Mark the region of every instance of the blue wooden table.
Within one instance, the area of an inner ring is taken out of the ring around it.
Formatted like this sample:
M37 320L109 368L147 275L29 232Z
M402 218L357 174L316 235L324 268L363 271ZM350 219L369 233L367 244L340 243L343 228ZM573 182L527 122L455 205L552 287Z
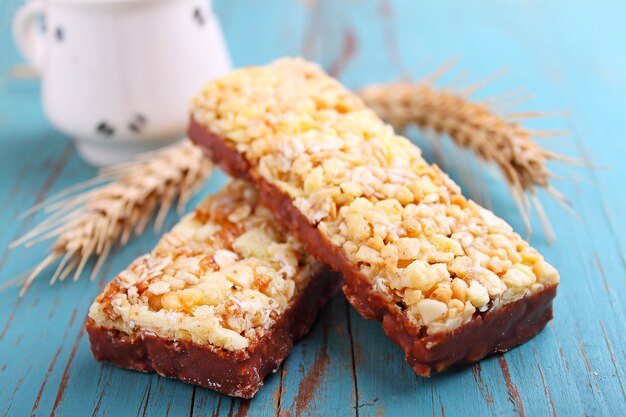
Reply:
M11 285L0 292L0 416L78 416L339 415L372 416L549 415L572 416L626 415L626 223L623 218L626 207L626 1L595 1L593 7L572 0L539 1L375 1L215 0L236 66L264 63L283 55L302 55L318 61L351 87L403 77L424 75L453 56L461 57L460 66L476 80L505 67L510 73L484 93L506 92L520 85L537 94L529 109L571 111L568 117L534 121L531 127L570 130L572 138L544 143L549 148L609 168L592 170L554 165L555 172L574 179L557 185L573 201L579 220L572 218L546 196L541 196L559 239L549 246L535 217L532 242L561 273L562 279L555 305L555 318L541 334L518 349L430 378L416 377L404 361L402 353L384 335L380 325L360 318L340 295L324 311L310 335L301 342L253 401L240 401L182 383L95 363L82 327L90 303L106 281L138 255L150 249L159 237L150 231L110 257L99 280L91 282L86 278L49 287L46 279L38 280L22 300L17 297L19 288ZM43 218L41 214L20 221L15 218L27 208L67 186L92 177L96 171L79 160L69 139L58 133L45 121L40 102L38 80L15 78L11 69L21 62L10 40L10 22L20 0L1 0L0 13L0 286L29 269L43 257L45 244L31 249L6 250L7 245ZM442 153L431 152L425 141L415 135L429 159L442 165L470 196L487 204L521 231L524 225L499 176L481 168L467 152L459 152L444 142ZM202 196L218 188L226 177L217 174L203 189ZM476 185L482 177L488 183L488 195ZM173 214L167 219L166 228L177 220Z

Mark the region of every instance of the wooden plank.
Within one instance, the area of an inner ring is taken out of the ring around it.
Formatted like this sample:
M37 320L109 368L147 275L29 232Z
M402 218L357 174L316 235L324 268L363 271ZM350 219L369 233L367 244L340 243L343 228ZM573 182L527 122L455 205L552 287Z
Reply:
M345 298L339 296L332 299L329 306L325 309L307 337L297 344L284 364L281 381L280 403L277 410L279 416L308 416L326 413L333 415L351 416L357 414L355 409L358 394L354 377L351 340L352 336L346 314L347 308Z
M623 239L623 226L613 221L620 208L626 206L623 195L615 196L610 187L619 189L618 178L623 178L626 171L616 155L624 151L624 144L618 138L625 129L607 131L605 123L598 124L597 109L601 109L608 121L617 116L617 107L609 105L617 102L626 90L624 82L604 76L597 65L610 56L616 66L624 61L623 45L600 42L622 30L619 21L612 12L610 16L603 16L604 26L586 35L583 44L592 43L599 46L589 50L589 54L584 60L570 49L561 46L570 41L557 31L552 37L555 50L559 50L560 60L574 64L561 83L556 83L560 93L566 100L576 117L571 119L570 126L575 133L574 137L585 158L599 164L609 164L613 172L585 171L583 180L572 188L570 195L574 195L576 206L583 220L580 225L584 232L567 238L575 248L575 255L579 261L567 265L571 276L566 295L572 316L572 332L568 335L555 321L554 328L560 330L563 339L575 334L578 347L578 363L585 363L585 375L576 376L577 381L586 381L587 389L583 396L588 413L626 412L626 403L623 388L624 373L623 364L626 357L623 347L626 327L623 300L625 289L618 277L624 274ZM581 9L574 8L567 11L566 18L585 16L583 20L593 19L593 15L583 15ZM546 21L554 17L557 11L552 8L546 16ZM618 15L625 10L621 4L618 10L612 10ZM604 323L611 323L608 332ZM578 92L575 97L570 94L574 91ZM583 131L578 125L586 127Z
M555 169L559 175L576 175L578 181L559 183L559 188L571 198L581 221L570 218L543 194L542 199L559 239L549 247L535 217L533 242L563 274L555 306L555 319L538 337L506 354L426 379L415 377L404 361L401 351L384 336L380 324L360 318L340 296L334 299L306 338L298 344L280 371L267 379L265 387L252 402L233 400L210 391L151 375L130 372L94 362L82 327L89 304L109 277L154 245L159 235L150 232L110 257L100 282L61 283L49 289L45 280L37 281L25 299L16 299L16 286L0 291L0 415L144 415L197 416L220 415L449 415L626 415L626 280L626 223L620 220L626 204L623 188L626 123L623 116L626 93L626 46L623 42L626 3L604 0L593 8L563 0L547 3L536 0L503 4L485 1L420 3L400 0L327 1L215 1L236 65L263 63L286 54L314 58L352 87L407 75L422 76L457 53L462 57L460 65L478 79L505 66L511 68L510 75L484 91L484 97L522 85L538 96L527 109L570 109L574 115L565 119L531 121L534 128L569 129L575 132L571 141L545 142L548 148L582 156L586 161L610 166L610 170ZM0 248L43 219L43 215L16 221L16 216L35 202L82 179L90 178L95 172L79 160L66 138L52 130L43 116L38 99L38 82L7 79L6 71L20 59L9 43L0 43L0 219ZM447 142L433 152L423 136L411 134L430 160L441 164L470 196L482 200L521 231L523 224L499 176L487 172L466 153L460 153ZM0 286L41 260L45 246L32 249L0 250ZM0 35L8 39L10 9L0 8ZM202 192L214 191L225 178L220 174ZM488 194L482 185L467 179L483 176ZM176 221L176 215L168 216L166 228Z

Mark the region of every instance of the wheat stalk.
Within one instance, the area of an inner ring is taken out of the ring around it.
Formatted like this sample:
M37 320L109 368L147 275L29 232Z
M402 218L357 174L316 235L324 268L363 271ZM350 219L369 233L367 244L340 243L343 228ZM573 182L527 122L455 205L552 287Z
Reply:
M519 113L511 114L507 117L499 115L494 108L495 100L471 101L468 96L483 85L475 85L459 92L448 89L436 89L429 80L423 82L402 82L368 86L358 92L362 99L384 120L400 130L412 125L421 129L448 135L458 147L469 148L482 160L496 163L505 179L524 220L528 235L531 231L529 212L532 204L534 204L549 241L554 240L554 233L536 193L538 188L544 189L569 211L570 202L565 197L549 183L554 176L547 166L550 160L572 161L565 157L546 150L533 141L534 137L549 136L560 132L534 132L518 124L517 120L527 117L538 117L540 113Z
M45 240L56 238L49 254L29 273L20 293L21 297L35 279L49 266L59 261L50 283L67 278L72 272L74 280L78 279L90 258L96 259L91 275L94 279L113 246L126 244L133 233L140 236L156 210L155 230L159 230L172 204L178 198L178 211L182 210L189 199L212 171L212 163L203 155L201 150L190 142L186 141L161 150L140 156L136 161L104 169L97 178L77 185L60 193L30 210L27 214L43 209L48 215L46 219L21 238L13 242L10 247L21 245L28 247ZM84 190L98 184L96 188Z

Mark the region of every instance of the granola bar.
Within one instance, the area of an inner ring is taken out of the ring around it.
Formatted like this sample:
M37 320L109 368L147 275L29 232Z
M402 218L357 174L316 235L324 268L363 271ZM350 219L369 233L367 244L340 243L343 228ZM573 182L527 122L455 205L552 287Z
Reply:
M251 180L259 187L263 201L312 254L344 275L346 297L364 317L380 319L388 335L405 350L407 360L418 374L427 375L456 363L477 360L490 353L504 351L536 335L552 317L551 304L560 275L504 221L461 194L459 187L437 167L423 160L420 149L383 122L354 95L313 64L297 59L284 59L267 66L240 69L209 83L192 101L189 136L230 174Z
M236 179L221 191L208 198L163 237L152 252L137 259L109 283L90 308L87 326L94 356L122 367L145 371L155 371L162 375L204 386L229 395L250 398L259 390L266 375L277 368L289 352L293 343L307 332L319 309L338 287L340 280L302 250L301 246L275 221L270 211L259 203L258 193L250 184Z

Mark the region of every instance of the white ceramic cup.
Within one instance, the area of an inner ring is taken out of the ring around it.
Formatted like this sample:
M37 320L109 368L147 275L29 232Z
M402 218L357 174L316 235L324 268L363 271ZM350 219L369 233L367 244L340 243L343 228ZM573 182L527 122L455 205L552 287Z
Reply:
M212 12L210 0L30 0L18 11L13 24L14 37L18 48L33 67L41 73L43 103L46 114L54 126L74 139L79 153L89 164L102 165L127 161L136 154L166 145L184 137L188 118L188 100L208 80L230 70L230 62L218 21ZM44 27L39 22L43 16Z

